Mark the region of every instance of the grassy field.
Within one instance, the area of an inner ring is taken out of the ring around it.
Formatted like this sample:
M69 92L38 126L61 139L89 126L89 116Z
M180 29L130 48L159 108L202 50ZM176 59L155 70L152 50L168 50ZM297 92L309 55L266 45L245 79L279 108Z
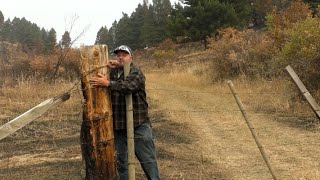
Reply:
M268 170L225 81L216 84L208 83L207 79L194 73L199 70L190 64L182 66L178 65L167 69L147 69L143 66L146 72L148 98L150 106L150 116L155 133L160 171L163 179L273 179ZM306 179L315 180L320 178L320 130L318 121L306 103L293 101L290 95L296 89L288 89L288 81L282 80L249 82L241 78L233 82L251 120L261 142L265 149L271 163L280 179ZM0 179L84 179L85 173L81 153L79 136L82 119L82 96L80 91L74 91L70 99L53 110L49 111L39 118L15 133L0 141ZM42 80L37 80L20 78L17 83L11 84L9 78L0 89L0 123L4 123L14 118L48 98L61 94L73 87L76 82L57 82L49 85ZM137 163L137 179L144 179L140 168Z

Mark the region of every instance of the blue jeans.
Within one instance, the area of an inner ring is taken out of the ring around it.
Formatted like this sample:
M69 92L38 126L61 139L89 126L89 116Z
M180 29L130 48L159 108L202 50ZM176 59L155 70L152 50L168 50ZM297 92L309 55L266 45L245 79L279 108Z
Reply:
M148 123L144 123L134 129L134 138L135 154L140 163L143 170L148 180L160 180L160 178L156 158L155 145L154 143L152 129ZM128 171L127 148L127 134L126 130L115 130L114 133L115 139L115 143L117 154L118 166L119 180L128 180Z

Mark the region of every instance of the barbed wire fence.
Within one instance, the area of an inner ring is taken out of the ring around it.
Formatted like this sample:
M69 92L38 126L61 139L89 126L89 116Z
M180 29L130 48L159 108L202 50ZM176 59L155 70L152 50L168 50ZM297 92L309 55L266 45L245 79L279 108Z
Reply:
M187 175L191 176L194 175L195 177L201 175L205 178L214 175L211 171L207 176L204 167L208 165L207 161L212 157L211 151L206 153L204 149L201 153L194 153L195 147L192 147L185 157L179 156L179 153L171 154L163 149L161 151L160 160L166 161L167 160L182 164L174 164L172 172L164 177L172 178L176 178L180 176ZM158 107L150 110L151 113L161 114L165 113L170 114L175 114L176 116L193 114L199 116L199 118L210 118L209 113L227 113L238 117L242 111L235 106L231 108L220 108L212 107L209 105L206 106L200 107L196 110L184 109L177 109ZM10 169L16 165L10 163L10 158L21 153L29 150L23 145L19 150L19 146L14 148L20 153L16 153L5 147L7 145L11 143L11 141L1 142L2 146L1 151L5 152L0 158L6 165L1 167L1 171L8 175L14 173ZM198 94L213 94L214 92L210 91L182 90L167 88L146 88L150 93L158 91L163 91L166 93L172 93L187 94L187 96L194 96ZM173 129L169 130L173 136L169 137L170 141L178 143L177 140L183 140L179 147L183 147L184 145L188 145L188 139L181 135L186 130L184 129L178 128L178 132ZM260 110L250 109L245 110L252 115L257 116L261 115L266 116L270 116L270 111L261 109ZM79 87L80 83L76 83L72 88L67 91L72 95L81 94L84 89ZM25 134L23 129L14 137L24 139L30 137L27 132ZM233 100L231 91L230 93L219 93L220 95L229 96L231 99L224 99L229 103L235 104L234 98ZM74 119L81 119L82 111L80 111L71 115ZM162 134L160 131L166 129L159 127L157 133L163 136L162 138L168 138L168 135ZM7 122L10 117L6 116L1 118L1 123L3 124ZM276 146L299 145L302 143L287 143L289 144L273 145ZM37 133L41 134L41 128L37 128L35 123L33 130ZM186 125L175 124L175 128L181 125L182 128L186 128ZM240 93L240 95L251 95L255 93ZM269 92L264 94L269 96L278 93L271 93ZM248 158L254 161L257 156L253 156ZM43 141L36 142L40 147ZM319 142L314 142L314 145L319 145ZM273 147L271 145L267 145L268 149ZM160 127L161 121L156 122ZM47 143L54 143L54 141L46 142ZM84 104L83 99L80 103ZM8 146L12 148L14 146L10 145ZM225 162L218 162L223 164ZM197 165L198 168L194 169ZM46 137L49 134L45 134ZM196 139L201 137L195 137ZM67 117L70 116L68 113Z

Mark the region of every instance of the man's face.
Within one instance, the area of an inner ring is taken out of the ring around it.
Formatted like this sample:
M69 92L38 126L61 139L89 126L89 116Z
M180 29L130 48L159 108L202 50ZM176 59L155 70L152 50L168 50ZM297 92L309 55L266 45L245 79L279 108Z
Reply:
M123 66L125 62L131 62L132 60L132 56L126 52L124 51L119 51L116 55L118 62L119 62L119 66Z

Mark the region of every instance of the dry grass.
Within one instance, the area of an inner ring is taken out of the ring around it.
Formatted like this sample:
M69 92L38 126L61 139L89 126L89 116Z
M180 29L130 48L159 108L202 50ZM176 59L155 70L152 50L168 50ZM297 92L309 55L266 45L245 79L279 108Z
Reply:
M168 146L165 152L174 156L177 160L173 162L172 169L165 171L169 174L180 174L182 179L205 179L210 176L219 179L272 179L266 167L245 123L231 94L226 82L219 83L212 85L206 85L206 80L200 77L196 78L193 73L172 72L162 76L157 73L148 73L151 101L158 106L152 108L154 113L158 113L175 124L176 131L181 132L175 139L186 137L189 141ZM264 146L275 169L281 179L318 179L320 171L318 149L319 125L312 111L302 103L290 104L287 86L289 82L277 80L273 81L263 81L249 82L244 79L240 79L233 82L246 108L247 112L257 131L260 141ZM179 160L188 157L192 157L189 161L185 162ZM186 162L192 162L200 164L191 166ZM191 169L186 173L182 170ZM299 105L299 107L290 107L294 105ZM183 72L189 72L185 68Z
M155 132L160 171L163 179L272 179L266 167L232 96L226 82L211 84L207 77L197 73L206 68L205 65L183 65L159 71L148 70L146 74L150 108L150 115ZM233 80L233 82L247 110L249 116L267 153L274 168L279 175L280 179L320 179L319 125L315 121L314 115L304 103L293 103L288 94L288 82L278 80L249 82L244 79ZM82 103L80 94L75 92L69 100L0 142L0 179L84 179L84 166L82 161L79 136L82 119L81 115ZM10 86L10 78L0 90L1 122L6 122L10 120L46 99L60 94L68 90L73 86L75 82L60 82L49 85L42 80L25 79L21 78L14 84ZM137 179L144 179L141 169L137 168Z
M1 141L0 148L0 179L70 179L69 177L76 179L81 179L81 157L79 137L81 118L81 101L79 94L74 93L68 101L60 105L55 109L49 111L36 120ZM41 80L24 79L20 78L17 83L11 86L3 87L0 90L0 104L2 104L1 113L3 117L0 120L2 124L14 118L45 100L65 92L71 88L74 83L68 82L59 82L52 84L48 84Z

